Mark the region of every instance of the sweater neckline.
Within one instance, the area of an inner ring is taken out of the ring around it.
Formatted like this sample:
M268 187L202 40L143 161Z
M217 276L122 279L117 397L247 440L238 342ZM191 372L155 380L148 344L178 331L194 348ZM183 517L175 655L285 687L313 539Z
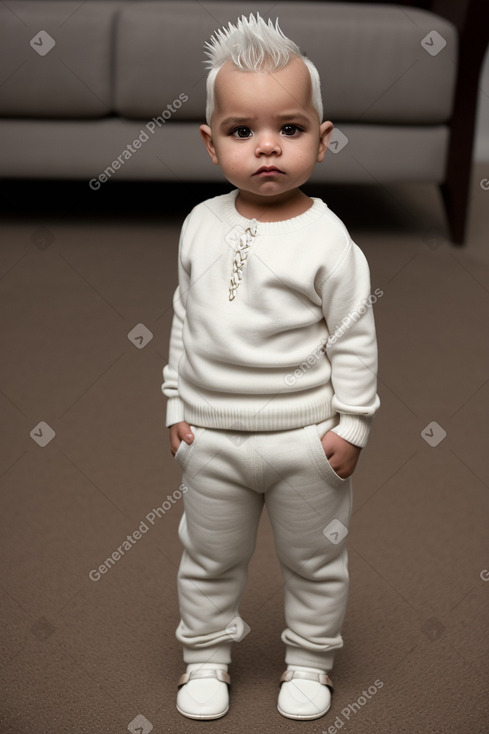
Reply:
M306 212L289 219L272 222L263 222L246 218L237 211L235 204L239 189L236 188L227 194L223 194L224 213L226 220L232 226L240 225L245 229L249 228L252 222L256 221L258 226L258 232L265 234L281 234L299 229L319 219L324 213L327 206L320 198L312 197L312 204Z

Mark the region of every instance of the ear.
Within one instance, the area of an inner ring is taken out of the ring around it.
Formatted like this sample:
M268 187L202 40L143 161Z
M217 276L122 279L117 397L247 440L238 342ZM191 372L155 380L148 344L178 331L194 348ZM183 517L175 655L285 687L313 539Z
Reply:
M320 162L324 159L325 154L329 146L333 130L333 123L329 121L324 121L320 126L320 140L318 152L318 156L317 161Z
M214 144L212 138L211 128L208 125L204 124L200 126L200 133L204 142L206 148L211 158L212 162L216 165L218 165L218 160Z

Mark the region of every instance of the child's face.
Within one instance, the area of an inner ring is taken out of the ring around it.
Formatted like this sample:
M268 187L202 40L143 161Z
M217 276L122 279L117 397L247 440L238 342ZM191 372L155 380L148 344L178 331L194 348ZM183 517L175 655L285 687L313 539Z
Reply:
M317 112L312 104L310 74L301 58L293 57L287 66L273 73L241 71L227 61L217 75L215 89L215 108L210 127L204 124L199 128L213 163L220 165L226 178L252 201L263 202L263 197L268 197L267 204L277 203L290 196L290 192L296 189L308 180L317 162L323 161L333 126L331 122L320 123Z

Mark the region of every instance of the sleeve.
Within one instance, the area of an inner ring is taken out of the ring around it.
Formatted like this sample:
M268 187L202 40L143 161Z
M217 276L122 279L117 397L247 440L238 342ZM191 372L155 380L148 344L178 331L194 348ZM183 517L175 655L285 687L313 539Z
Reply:
M173 308L174 312L170 336L168 364L163 369L163 383L161 387L163 393L168 399L167 404L166 423L167 427L184 420L184 405L178 393L178 364L184 349L183 342L183 330L186 312L186 302L190 279L190 275L183 262L183 249L185 233L188 222L188 216L182 227L179 244L178 263L178 284L173 297Z
M326 346L326 353L331 363L333 392L332 406L340 415L339 424L332 430L338 435L353 444L362 447L367 443L373 417L380 405L377 389L378 354L373 310L372 305L383 293L378 288L373 295L370 290L370 273L366 258L360 249L352 241L333 272L327 276L321 286L323 302L323 313L328 327L329 337Z

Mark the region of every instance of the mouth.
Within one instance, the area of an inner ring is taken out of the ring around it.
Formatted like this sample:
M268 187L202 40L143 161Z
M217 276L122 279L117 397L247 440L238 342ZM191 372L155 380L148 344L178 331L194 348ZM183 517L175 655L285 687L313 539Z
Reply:
M263 166L257 170L253 175L257 175L261 177L271 176L275 176L285 173L278 168L274 166L269 167Z

